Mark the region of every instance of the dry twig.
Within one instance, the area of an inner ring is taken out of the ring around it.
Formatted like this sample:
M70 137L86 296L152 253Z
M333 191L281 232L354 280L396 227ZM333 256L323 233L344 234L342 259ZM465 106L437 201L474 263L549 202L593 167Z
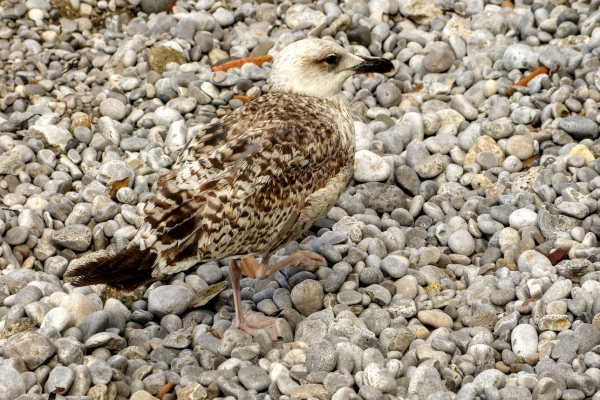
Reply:
M172 390L175 386L175 384L170 382L166 384L165 384L162 389L158 392L156 396L158 400L162 399L163 396Z
M512 97L513 93L512 87L517 86L527 86L528 83L535 77L542 74L548 74L549 70L544 66L542 66L537 69L527 76L517 82L507 89L507 95Z
M255 64L260 67L263 63L272 61L273 57L270 55L266 55L264 56L250 57L233 60L224 63L219 65L213 66L213 72L222 71L226 71L232 68L238 68L247 63L251 63Z

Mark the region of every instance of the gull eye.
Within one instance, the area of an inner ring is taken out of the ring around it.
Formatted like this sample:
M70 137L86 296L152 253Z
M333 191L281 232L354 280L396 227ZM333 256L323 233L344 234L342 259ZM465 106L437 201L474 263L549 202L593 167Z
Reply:
M330 65L334 65L338 60L339 59L338 55L334 54L331 54L327 56L324 61L328 64Z

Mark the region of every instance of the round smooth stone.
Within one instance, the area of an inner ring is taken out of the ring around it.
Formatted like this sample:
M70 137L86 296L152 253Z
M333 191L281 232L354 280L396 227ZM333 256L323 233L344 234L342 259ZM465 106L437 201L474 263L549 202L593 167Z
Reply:
M528 226L532 226L536 223L538 216L536 212L528 209L518 209L510 214L509 219L510 228L511 227L518 230L524 228Z
M448 245L451 251L458 254L469 256L475 251L475 241L471 234L467 230L461 229L449 235L448 241Z
M522 324L516 326L511 333L511 341L512 351L518 356L527 357L536 353L538 346L538 335L535 327L528 324Z

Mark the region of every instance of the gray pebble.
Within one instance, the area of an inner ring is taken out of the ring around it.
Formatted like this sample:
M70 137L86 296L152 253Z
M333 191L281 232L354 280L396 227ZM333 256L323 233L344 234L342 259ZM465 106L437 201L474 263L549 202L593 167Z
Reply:
M401 278L406 275L408 270L408 266L404 264L401 260L392 256L384 258L381 262L380 267L382 271L392 278L397 279Z
M324 294L322 286L314 280L310 279L303 281L294 287L291 292L291 299L293 304L297 311L306 316L322 309L323 307Z
M341 304L350 305L359 304L362 300L362 296L358 291L354 290L341 290L337 295L337 301Z
M100 113L104 116L106 116L114 120L120 121L125 117L127 110L124 104L120 101L114 98L107 98L100 103Z
M389 83L384 83L377 86L376 93L376 97L378 102L382 107L387 108L398 105L400 101L401 97L401 90L393 84Z
M306 367L308 372L319 371L331 372L335 368L337 361L336 353L334 345L330 342L324 339L311 343L306 352Z
M2 366L0 369L0 379L1 399L4 400L4 399L9 400L18 398L26 393L27 388L25 383L21 375L17 370L10 366Z
M473 238L470 233L466 230L458 230L450 235L448 239L448 245L453 252L464 255L469 256L474 252L475 248L475 242Z
M240 369L238 373L238 377L240 381L246 389L251 390L255 390L259 392L265 391L269 386L271 382L270 378L265 371L261 368L257 366L249 366Z
M65 392L68 392L73 382L74 378L74 372L70 369L66 367L59 365L52 370L49 376L47 381L48 391L52 393L58 388L63 388Z
M190 290L183 287L170 285L165 285L152 290L148 298L148 311L151 312L160 318L168 314L173 314L177 315L182 313L186 310L194 295Z
M568 117L560 120L559 124L559 128L565 131L574 138L580 140L588 138L595 139L598 137L599 131L598 124L586 118L582 117Z
M45 336L36 332L22 332L14 335L7 339L3 346L3 355L10 357L18 357L23 360L28 369L33 370L42 364L55 353L55 348L51 341Z
M22 244L26 242L28 238L30 233L28 228L20 226L12 228L7 231L4 238L8 244L14 246Z
M378 284L382 282L384 278L383 274L379 268L380 267L367 267L362 270L359 274L359 279L362 284L367 286L373 284Z
M88 226L80 224L75 224L63 228L55 232L52 236L53 241L58 245L75 251L85 251L91 243L92 237L92 231Z

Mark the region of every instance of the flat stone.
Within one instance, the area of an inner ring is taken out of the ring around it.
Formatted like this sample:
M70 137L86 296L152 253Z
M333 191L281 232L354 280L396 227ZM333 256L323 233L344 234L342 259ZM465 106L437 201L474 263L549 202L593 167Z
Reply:
M567 315L546 315L542 317L538 323L538 329L543 330L561 331L569 329L571 325Z
M382 181L388 178L391 172L391 168L388 163L385 162L382 157L368 150L361 150L355 153L354 170L354 179L359 182L373 182Z
M358 304L362 301L362 296L358 291L354 290L341 290L337 295L337 301L341 304L351 305Z
M271 381L266 371L258 366L249 366L240 369L238 373L238 377L243 385L249 390L256 390L257 392L261 392L267 389L270 385Z
M14 335L7 339L3 346L3 354L7 357L17 357L23 360L29 370L33 370L42 364L55 353L55 348L51 341L45 336L37 332L22 332Z
M125 117L127 110L125 106L122 102L117 99L113 98L107 98L101 102L99 108L100 112L103 116L107 116L115 120L120 121Z
M364 198L363 202L366 207L373 209L379 213L388 213L397 208L406 208L406 200L403 192L397 186L375 182L369 182L355 187L358 194L359 194Z
M79 252L87 250L87 249L91 243L92 237L92 231L88 226L80 224L75 224L63 228L55 232L52 236L53 241L58 245Z
M573 285L571 280L565 279L560 279L555 282L550 287L544 294L542 299L546 305L554 301L565 299L571 292Z
M504 53L502 60L505 69L509 71L515 69L527 69L531 71L539 67L539 61L538 63L539 54L529 45L522 43L518 43L508 47Z
M310 384L305 384L295 388L290 392L290 397L301 399L323 398L329 395L322 384L312 384L308 383Z
M476 158L479 153L486 151L490 151L494 153L498 158L500 164L504 161L505 157L504 153L501 148L497 145L496 141L490 136L485 135L477 138L465 157L464 164L465 165L471 164L476 162Z
M194 293L188 289L180 286L166 285L153 289L148 297L148 311L149 311L161 318L169 314L181 315L185 311L192 300L194 295Z
M15 369L9 366L2 366L0 369L0 400L13 400L18 398L26 393L27 388L25 382L22 377L20 373Z
M542 165L537 167L533 167L528 170L524 175L520 176L514 180L511 188L514 195L515 194L521 191L528 191L530 190L535 179L541 172L544 168Z
M520 272L530 272L535 267L551 268L552 265L549 259L542 254L534 250L525 250L519 257L517 263Z
M583 157L587 163L595 160L595 158L593 154L586 145L579 144L575 146L569 151L569 153L562 159L566 162L569 157L575 155Z
M5 239L7 243L14 246L22 244L26 242L29 236L29 229L21 226L17 226L7 231L5 235Z
M334 370L337 363L337 357L334 345L326 339L322 339L311 343L306 352L306 367L308 372L321 371L330 372Z
M58 365L51 371L47 381L48 391L51 393L59 388L63 388L64 392L68 392L73 382L74 378L74 372L70 369L64 366Z
M436 112L440 119L440 126L448 124L452 124L458 128L462 122L463 122L467 119L457 111L452 109L444 109Z
M396 391L397 385L394 379L389 371L384 367L380 365L375 363L371 363L364 368L363 383L378 389L382 393L392 393Z
M161 74L166 70L166 65L170 62L174 62L180 64L184 64L186 60L184 53L171 47L167 46L156 46L151 48L148 52L148 62L151 68L155 71Z
M592 139L596 139L599 134L599 128L597 123L587 118L576 116L572 116L561 119L558 126L565 131L575 139L578 140L582 140L587 138Z
M207 398L207 392L205 388L199 384L191 384L181 389L177 394L177 398L181 400L203 400ZM146 393L148 397L141 397L137 400L150 400L156 399L151 394L142 390L136 392L132 395L131 400L136 400L134 397L139 393Z
M32 125L28 131L31 136L42 141L48 149L52 150L56 154L62 153L66 152L66 148L69 141L72 137L68 130L56 125Z
M438 2L431 0L420 1L418 0L410 0L399 3L399 10L402 15L420 24L427 24L434 20L439 15L443 12L442 8Z
M431 394L444 391L444 387L443 382L437 369L427 366L418 366L416 369L410 381L408 388L408 395L414 395L421 399L428 399Z
M135 173L129 164L123 161L117 160L113 160L102 165L98 170L97 179L109 188L113 188L113 186L117 181L120 185L120 187L126 186L133 187L135 177Z
M295 4L288 9L285 15L285 22L288 27L292 29L301 24L310 23L310 26L317 26L324 22L325 16L321 11L314 10L303 4Z
M509 223L511 227L518 230L526 227L535 225L538 217L537 213L531 210L527 209L518 209L511 213L509 217Z
M417 317L423 324L429 325L435 328L442 328L452 329L453 322L451 317L440 310L435 309L433 310L423 310L418 312Z
M474 252L475 248L475 241L471 234L466 230L460 229L450 235L448 239L448 245L450 249L453 253L461 254L466 256L470 256Z
M17 175L23 170L24 166L21 156L17 151L13 150L0 154L0 174L5 175Z
M120 350L126 346L126 342L125 339L114 333L106 332L100 332L90 337L85 343L86 346L91 349L102 347L106 348L110 350Z
M447 71L452 65L455 60L455 56L450 47L450 46L443 42L435 42L433 47L425 57L423 60L423 65L428 71L438 73Z
M414 168L414 169L418 176L424 179L429 179L433 178L437 176L444 170L445 166L444 160L442 154L433 154L422 159L418 161Z

